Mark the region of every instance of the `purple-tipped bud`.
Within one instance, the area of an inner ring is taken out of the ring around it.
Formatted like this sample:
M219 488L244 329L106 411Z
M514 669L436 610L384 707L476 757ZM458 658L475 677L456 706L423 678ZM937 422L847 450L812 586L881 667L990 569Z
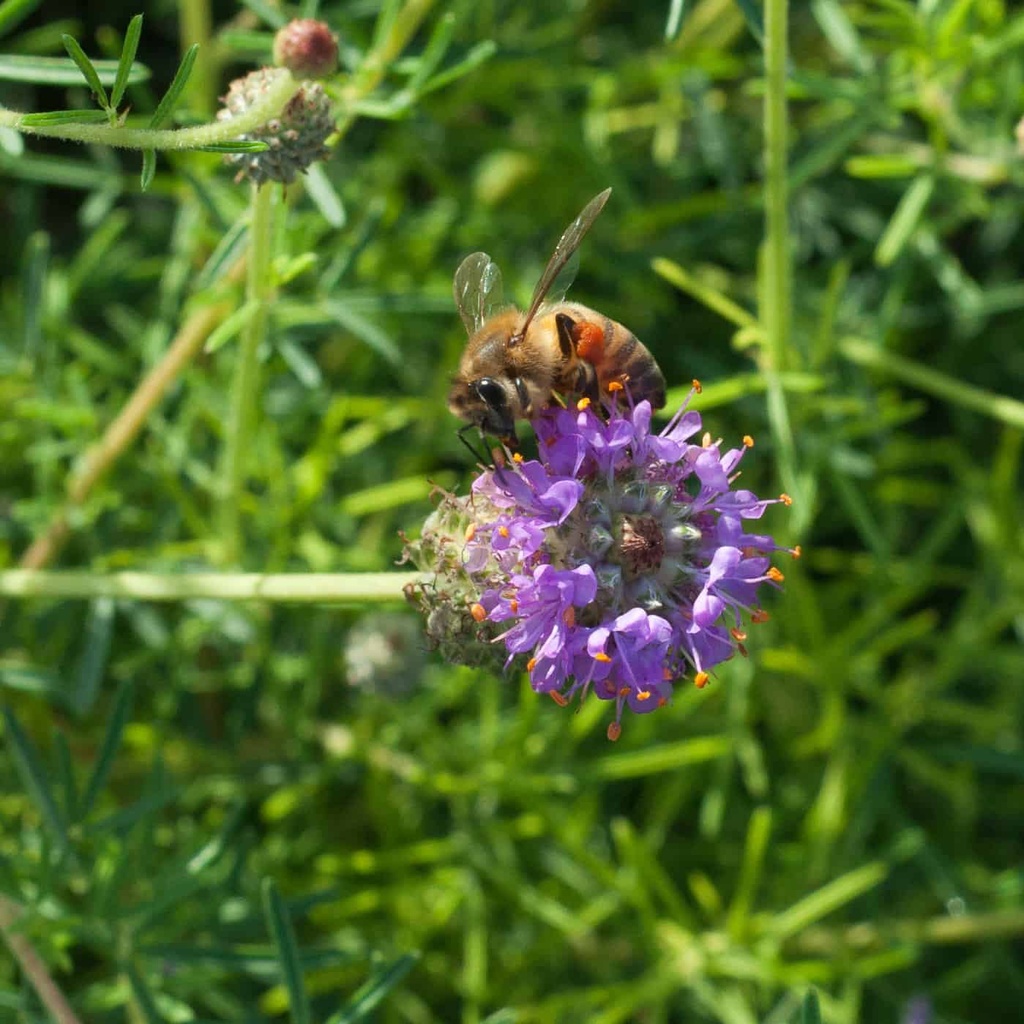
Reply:
M297 79L315 79L326 78L335 72L338 62L338 45L336 37L324 22L309 18L293 20L281 28L276 34L273 47L273 58L275 65L287 68Z

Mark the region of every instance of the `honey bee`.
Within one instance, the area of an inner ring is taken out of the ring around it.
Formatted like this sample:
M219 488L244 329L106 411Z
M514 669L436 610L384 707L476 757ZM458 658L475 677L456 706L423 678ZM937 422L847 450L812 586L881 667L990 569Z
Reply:
M593 309L563 299L578 266L577 248L608 200L610 187L593 198L562 234L536 286L526 314L514 307L502 308L501 271L485 252L476 252L465 258L453 276L454 299L469 338L449 393L449 411L468 422L459 434L475 426L513 448L518 445L515 422L557 402L557 395L579 395L595 401L611 387L627 384L634 401L648 400L655 409L665 404L665 379L653 356L629 329Z

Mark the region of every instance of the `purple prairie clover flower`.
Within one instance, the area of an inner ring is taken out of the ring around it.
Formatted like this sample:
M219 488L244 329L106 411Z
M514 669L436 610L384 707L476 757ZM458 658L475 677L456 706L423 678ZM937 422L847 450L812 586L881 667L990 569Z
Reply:
M706 686L715 667L745 648L744 615L757 624L769 618L757 599L761 586L781 584L784 575L770 563L770 555L783 550L798 558L800 549L781 548L770 536L745 532L744 521L759 519L770 504L790 502L787 496L766 500L735 486L739 464L754 441L745 436L740 447L727 449L702 431L701 415L687 407L700 386L696 381L690 396L664 429L653 433L651 405L612 397L600 413L584 398L574 407L545 409L534 421L539 457L528 461L517 453L479 474L468 498L445 494L418 541L406 544L406 556L422 570L437 573L433 585L410 588L409 597L427 616L427 636L449 661L478 664L495 663L484 651L501 653L506 667L522 658L534 691L549 693L560 706L590 693L615 705L609 738L619 737L623 709L645 714L669 702L675 684L690 674L696 687Z

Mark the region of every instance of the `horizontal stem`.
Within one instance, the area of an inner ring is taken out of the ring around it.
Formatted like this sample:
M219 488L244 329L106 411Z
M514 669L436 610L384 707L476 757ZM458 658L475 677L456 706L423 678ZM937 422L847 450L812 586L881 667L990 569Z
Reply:
M339 573L164 573L131 572L101 573L78 571L0 570L0 596L69 599L118 598L169 602L199 599L238 601L258 600L273 603L338 603L353 604L399 602L404 600L403 587L407 584L425 581L428 577L416 572Z
M63 124L46 126L23 123L24 113L0 108L0 126L39 136L128 149L187 150L234 140L277 116L299 87L288 71L281 68L266 90L244 114L206 124L180 129L157 129L97 124Z

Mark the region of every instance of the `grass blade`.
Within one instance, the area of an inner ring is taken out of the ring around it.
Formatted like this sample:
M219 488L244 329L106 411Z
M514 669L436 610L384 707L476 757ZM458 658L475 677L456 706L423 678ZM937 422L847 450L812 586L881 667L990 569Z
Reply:
M20 120L21 124L28 127L45 127L73 123L96 123L108 121L108 116L104 110L63 110L26 114Z
M17 771L26 790L35 804L43 822L61 853L67 855L71 853L66 827L53 795L50 784L37 752L12 711L6 705L2 710L8 744Z
M111 93L111 105L116 108L120 104L127 86L131 69L134 62L141 33L143 14L138 14L132 18L126 31L124 42L113 87Z
M664 37L666 42L672 42L676 37L681 29L686 9L686 4L685 0L671 0L665 28Z
M130 715L133 693L133 685L127 682L122 684L115 699L100 752L80 805L79 821L88 816L108 777L123 734L124 729Z
M78 85L81 81L80 71L74 63L65 58L42 57L5 54L0 56L0 80L25 82L44 85ZM97 60L92 65L102 82L114 84L118 66L115 61ZM130 72L127 85L137 84L147 81L151 75L149 68L137 62Z
M66 51L78 67L90 88L95 98L100 105L105 108L110 107L107 94L96 69L77 41L71 35L65 34L60 37Z
M13 30L18 24L29 16L40 4L43 0L5 0L0 6L0 36Z
M138 1012L137 1016L147 1024L163 1024L164 1018L158 1011L154 997L133 964L127 962L124 966L124 972L128 979L133 997L133 1005Z
M69 707L81 717L93 707L107 662L112 634L115 608L114 601L108 597L93 601L85 628L85 638L84 647L68 698Z
M143 151L141 175L141 191L147 191L154 177L156 168L156 151L151 149L147 149Z
M327 1024L353 1024L366 1018L415 965L419 958L418 954L405 954L390 964L376 971L353 996L348 1005L340 1010L329 1018Z
M821 1024L821 1017L819 1001L816 991L812 989L807 992L800 1011L799 1024Z
M884 862L872 862L844 874L804 897L774 918L766 930L779 942L791 936L881 884L888 876L890 870Z
M283 980L288 991L291 1020L296 1024L310 1024L310 1008L303 980L300 957L291 921L282 898L273 879L267 878L263 884L264 908L269 930L276 946Z
M886 267L892 264L904 249L920 222L935 188L935 178L930 175L922 175L912 183L901 198L891 219L876 247L875 254L875 262L880 267Z
M764 41L764 24L762 14L754 0L736 0L736 4L740 9L752 35L763 45Z
M194 43L183 57L168 89L159 103L150 121L150 128L159 128L166 122L171 115L187 84L197 57L199 46Z
M266 151L269 147L266 142L255 140L237 139L195 147L197 151L216 153L253 153Z

